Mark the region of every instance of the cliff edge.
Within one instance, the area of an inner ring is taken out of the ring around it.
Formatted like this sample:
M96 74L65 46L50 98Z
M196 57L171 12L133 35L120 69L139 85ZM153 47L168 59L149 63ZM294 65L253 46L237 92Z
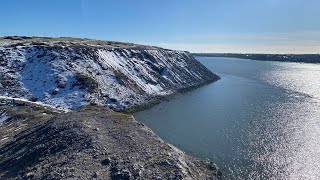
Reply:
M118 110L123 110L133 108L143 104L154 101L157 97L161 97L176 93L182 90L193 88L215 81L220 78L199 63L189 52L169 50L156 47L108 41L104 41L72 38L47 38L25 37L2 37L0 41L0 96L24 98L33 101L38 101L56 108L74 110L78 108L89 104L106 105Z

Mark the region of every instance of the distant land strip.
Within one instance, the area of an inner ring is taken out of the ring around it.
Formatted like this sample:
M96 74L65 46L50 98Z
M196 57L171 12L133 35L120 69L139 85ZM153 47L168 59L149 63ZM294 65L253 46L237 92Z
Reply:
M194 56L213 57L223 57L238 58L254 60L269 61L291 62L295 62L312 63L320 63L320 54L247 54L229 53L195 53L191 54Z

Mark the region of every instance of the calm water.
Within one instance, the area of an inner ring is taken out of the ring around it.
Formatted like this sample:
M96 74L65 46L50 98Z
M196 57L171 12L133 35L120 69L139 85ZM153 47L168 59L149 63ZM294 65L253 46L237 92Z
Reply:
M164 102L148 110L134 114L135 118L150 127L157 134L166 141L175 145L189 154L204 159L208 158L216 163L222 170L226 179L320 179L320 65L314 64L285 63L281 62L267 62L226 58L211 58L197 57L198 60L211 70L220 76L221 80L183 95L178 96L168 102Z

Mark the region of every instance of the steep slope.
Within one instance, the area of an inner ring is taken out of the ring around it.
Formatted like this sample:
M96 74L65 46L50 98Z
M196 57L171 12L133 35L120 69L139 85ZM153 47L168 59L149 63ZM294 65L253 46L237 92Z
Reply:
M11 97L17 97L41 102L52 106L59 109L76 109L81 106L91 104L107 105L119 110L135 107L153 101L154 97L159 97L172 94L182 90L199 86L215 81L218 77L196 61L189 52L168 50L155 47L138 45L127 43L68 38L40 38L18 37L5 37L0 39L0 96Z

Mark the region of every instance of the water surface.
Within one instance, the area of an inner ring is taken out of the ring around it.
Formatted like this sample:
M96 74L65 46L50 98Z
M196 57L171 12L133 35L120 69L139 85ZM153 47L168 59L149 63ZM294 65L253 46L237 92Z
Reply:
M203 159L207 158L215 162L222 170L226 179L320 179L320 64L308 64L243 60L232 58L219 58L197 57L198 60L211 70L220 76L221 80L188 93L178 96L167 102L162 103L148 110L136 113L135 118L148 126L164 140L178 147L189 154Z

